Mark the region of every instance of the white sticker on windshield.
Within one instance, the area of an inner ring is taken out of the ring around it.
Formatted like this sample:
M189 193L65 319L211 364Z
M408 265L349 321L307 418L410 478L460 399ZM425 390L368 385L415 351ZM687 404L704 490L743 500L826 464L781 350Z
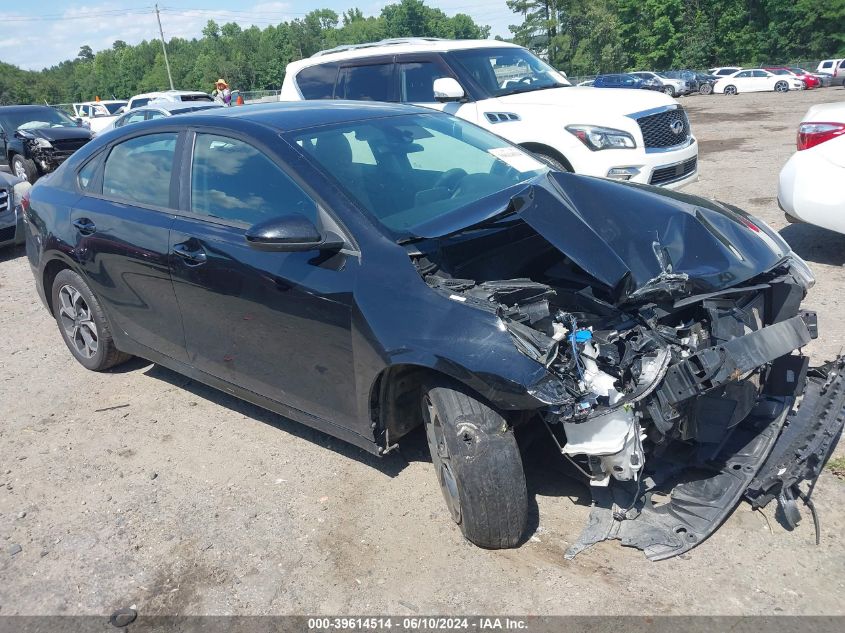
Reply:
M488 153L520 172L528 172L542 169L545 165L525 152L513 147L503 147L499 148L488 149Z

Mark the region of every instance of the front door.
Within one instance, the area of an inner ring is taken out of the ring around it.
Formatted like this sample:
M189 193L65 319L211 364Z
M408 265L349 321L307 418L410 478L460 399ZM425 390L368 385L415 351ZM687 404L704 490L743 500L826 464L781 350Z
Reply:
M251 225L285 215L300 214L321 227L319 208L268 154L243 140L215 134L197 133L189 182L190 195L184 203L186 213L175 221L171 238L171 270L184 323L190 363L201 371L278 402L349 427L354 427L354 380L351 340L351 292L358 261L339 253L327 258L316 252L278 252L258 250L246 243L245 231Z
M102 160L102 155L92 160L80 170L79 183L83 193L70 212L76 238L75 248L93 290L110 316L114 328L140 345L180 361L186 361L184 335L169 269L169 239L177 198L173 165L179 136L175 131L138 136L116 144Z
M396 70L396 77L398 84L398 93L400 102L413 104L445 112L476 123L478 110L475 102L468 101L448 102L438 102L434 97L433 84L436 79L448 77L458 79L438 56L402 56L397 59Z

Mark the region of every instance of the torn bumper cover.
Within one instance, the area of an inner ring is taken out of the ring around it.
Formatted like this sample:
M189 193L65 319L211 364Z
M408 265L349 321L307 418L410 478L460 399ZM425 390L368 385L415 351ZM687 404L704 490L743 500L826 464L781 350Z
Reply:
M724 521L744 496L757 509L777 498L782 522L793 529L800 519L796 498L802 499L810 508L816 521L816 537L818 542L818 524L810 497L816 481L841 436L845 422L845 358L840 357L837 361L810 371L811 376L800 381L806 385L799 405L793 395L767 396L760 400L748 416L740 422L714 454L681 451L665 456L651 473L639 482L624 482L609 488L591 488L594 500L587 527L565 555L570 559L591 545L604 540L619 539L623 545L640 548L650 560L666 559L690 550L712 534ZM777 345L803 339L802 332L790 329L791 335L782 338L784 328L762 341L759 336L741 346L740 352L749 358ZM800 488L805 483L809 486L806 492Z

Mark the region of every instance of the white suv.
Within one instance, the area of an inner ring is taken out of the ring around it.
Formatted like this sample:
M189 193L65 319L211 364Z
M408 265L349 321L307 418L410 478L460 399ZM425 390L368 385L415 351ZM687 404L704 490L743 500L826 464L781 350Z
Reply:
M413 103L446 112L484 127L536 154L558 168L578 173L677 188L697 179L698 148L683 107L667 95L645 90L606 90L571 86L564 76L523 47L495 40L446 40L430 38L408 38L334 48L288 65L280 97L281 102L311 99L347 99Z

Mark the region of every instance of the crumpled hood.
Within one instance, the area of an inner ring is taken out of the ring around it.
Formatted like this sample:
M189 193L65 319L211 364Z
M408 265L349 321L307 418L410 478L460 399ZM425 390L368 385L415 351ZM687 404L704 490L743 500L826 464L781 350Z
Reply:
M736 208L694 196L643 185L624 184L603 179L551 171L548 176L524 187L511 198L510 207L530 227L607 289L617 301L646 300L658 293L667 293L675 298L721 290L746 281L773 268L792 251L781 237L759 221ZM501 206L492 212L487 204L486 213L478 206L461 215L462 224L436 222L419 228L418 235L425 238L444 238L469 226L487 224L503 211Z
M654 108L675 105L676 103L672 98L658 92L646 90L627 90L622 98L608 98L607 92L599 88L587 87L561 87L520 93L496 98L503 105L542 105L563 107L570 109L582 110L594 113L607 113L621 115L627 115L648 110Z
M45 139L49 141L56 141L72 139L91 139L91 133L89 129L84 127L45 127L41 128L30 128L19 130L16 132L25 138L27 136Z

